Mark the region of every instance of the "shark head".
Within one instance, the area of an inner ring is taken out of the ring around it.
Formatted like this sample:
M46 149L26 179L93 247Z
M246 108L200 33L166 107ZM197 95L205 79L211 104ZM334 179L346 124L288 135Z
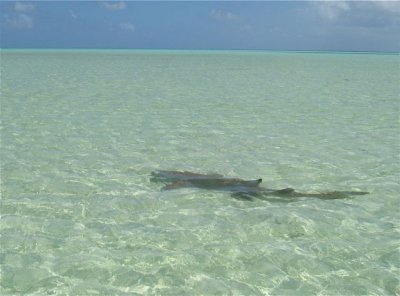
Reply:
M261 177L260 179L252 180L250 180L242 181L240 185L242 185L250 187L257 187L262 181Z

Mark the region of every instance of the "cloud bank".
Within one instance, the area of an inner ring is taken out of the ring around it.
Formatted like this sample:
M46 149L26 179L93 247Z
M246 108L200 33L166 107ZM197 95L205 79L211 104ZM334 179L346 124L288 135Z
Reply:
M220 10L213 9L210 13L210 17L217 20L231 21L235 20L239 20L240 18L236 15L229 11Z
M18 29L28 29L33 28L34 25L33 18L25 14L21 13L18 14L8 15L5 16L5 17L7 24L8 24L12 27Z
M135 27L132 23L128 22L122 22L124 23L119 23L119 28L120 28L127 31L133 32L135 31Z
M32 4L28 3L16 2L14 6L15 11L18 12L22 12L33 11L35 8L36 7Z
M122 10L126 8L126 3L122 1L120 2L101 2L99 3L100 7L101 7L107 10Z
M322 21L336 25L352 27L378 27L398 25L400 24L400 19L399 15L400 11L400 2L394 1L335 1L316 1L310 3L312 10L316 11Z
M30 3L15 2L13 9L15 11L10 14L8 14L4 15L5 21L7 25L15 29L30 29L34 27L34 23L33 16L29 14L32 13L35 9L35 5Z

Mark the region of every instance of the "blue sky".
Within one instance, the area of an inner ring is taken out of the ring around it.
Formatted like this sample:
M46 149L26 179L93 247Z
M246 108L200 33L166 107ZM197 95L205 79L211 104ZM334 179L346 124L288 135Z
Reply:
M18 1L0 1L0 44L2 48L99 48L210 49L256 49L279 50L321 50L344 51L379 51L400 52L400 2L393 1L173 1Z

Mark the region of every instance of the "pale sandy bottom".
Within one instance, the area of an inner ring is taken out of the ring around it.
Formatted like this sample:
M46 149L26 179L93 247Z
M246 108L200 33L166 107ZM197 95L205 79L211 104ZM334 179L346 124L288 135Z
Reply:
M399 292L399 146L398 55L376 55L248 52L88 51L3 51L1 70L1 237L1 295L156 295L394 295ZM369 195L330 201L302 198L293 202L258 200L250 202L234 200L227 193L192 189L160 191L162 184L150 183L149 174L154 169L189 170L199 172L216 172L229 176L249 179L262 177L264 186L274 188L292 187L302 191L353 190L371 191Z

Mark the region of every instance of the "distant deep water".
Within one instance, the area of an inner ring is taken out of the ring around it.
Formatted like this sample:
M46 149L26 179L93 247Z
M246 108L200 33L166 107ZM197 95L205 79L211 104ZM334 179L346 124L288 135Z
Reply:
M1 291L2 295L394 295L400 295L399 213L400 171L399 158L400 146L399 129L400 55L226 51L179 51L1 50ZM302 198L293 202L257 200L253 202L234 200L226 193L193 189L160 192L162 184L150 183L149 174L154 169L188 170L203 173L214 172L247 179L263 177L263 186L271 188L292 187L300 191L351 190L370 191L369 195L330 201Z

